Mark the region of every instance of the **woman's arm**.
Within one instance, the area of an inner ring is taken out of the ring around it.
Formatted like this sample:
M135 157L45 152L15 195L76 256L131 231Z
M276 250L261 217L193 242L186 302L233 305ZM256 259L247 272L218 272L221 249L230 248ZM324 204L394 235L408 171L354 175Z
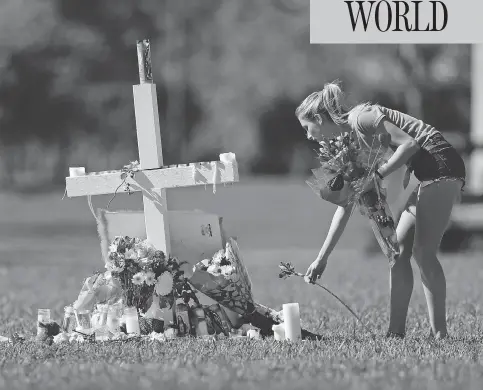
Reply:
M351 215L353 207L353 204L349 204L348 206L343 207L339 206L334 214L326 239L317 257L317 261L326 262L330 254L339 240L344 230Z
M391 139L390 143L395 146L397 146L397 148L393 155L389 158L387 162L378 169L379 174L383 177L386 177L408 162L409 160L420 148L416 140L399 128L387 120L381 120L376 129L376 133L383 134L385 133L390 135Z

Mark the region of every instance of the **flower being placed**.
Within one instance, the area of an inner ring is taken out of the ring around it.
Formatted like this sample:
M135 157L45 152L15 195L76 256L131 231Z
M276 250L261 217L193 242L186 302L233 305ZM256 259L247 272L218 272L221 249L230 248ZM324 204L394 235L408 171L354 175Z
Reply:
M158 295L163 296L170 294L173 288L173 279L172 275L168 272L164 272L158 277L157 282L155 286L155 291Z
M279 266L280 270L279 277L280 278L284 279L296 274L294 266L290 263L285 263L281 262Z

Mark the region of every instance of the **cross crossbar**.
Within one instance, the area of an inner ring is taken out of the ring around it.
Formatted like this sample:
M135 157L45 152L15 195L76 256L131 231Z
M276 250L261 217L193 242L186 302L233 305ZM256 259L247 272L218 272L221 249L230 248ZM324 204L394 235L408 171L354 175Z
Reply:
M121 193L142 191L142 189L150 190L155 189L164 189L214 184L234 183L239 181L238 168L236 163L229 163L218 161L202 162L151 169L141 169L135 172L133 177L127 176L124 184L129 184L120 186L123 182L122 176L123 172L119 170L89 173L82 176L67 177L66 181L67 197L73 197L95 195L111 194L115 192Z

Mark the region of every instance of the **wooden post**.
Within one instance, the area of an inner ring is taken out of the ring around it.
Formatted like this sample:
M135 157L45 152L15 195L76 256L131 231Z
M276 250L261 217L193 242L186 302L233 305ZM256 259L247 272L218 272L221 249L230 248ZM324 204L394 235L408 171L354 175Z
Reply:
M146 169L159 168L163 166L163 158L156 89L152 75L150 43L148 39L137 42L138 63L140 80L140 85L133 85L133 90L136 124L140 167ZM157 201L143 193L143 203L147 237L148 241L153 244L155 248L169 254L170 250L170 241L167 211L167 203L166 190L162 188L156 188L151 191L157 196Z
M150 41L147 39L138 41L137 42L138 68L139 72L140 84L153 83L151 55Z

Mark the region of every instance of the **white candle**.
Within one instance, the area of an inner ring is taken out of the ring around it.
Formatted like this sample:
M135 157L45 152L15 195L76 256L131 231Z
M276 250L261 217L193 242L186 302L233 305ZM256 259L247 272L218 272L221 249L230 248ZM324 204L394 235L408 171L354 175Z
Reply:
M129 335L131 333L140 335L141 333L140 331L138 315L137 310L135 307L129 307L125 308L124 313L126 324L126 330Z
M283 305L283 316L285 327L285 336L287 340L296 340L301 338L300 314L299 305L298 303L289 303Z
M256 329L249 329L247 332L247 337L250 338L259 339L261 338L260 333L260 331Z
M85 176L86 174L85 167L70 167L69 170L70 177Z
M279 341L284 340L285 340L285 328L284 323L282 323L280 324L271 326L274 333L274 339Z
M230 152L231 153L226 153L220 154L220 161L225 164L229 163L234 164L232 163L236 163L236 158L235 154Z

